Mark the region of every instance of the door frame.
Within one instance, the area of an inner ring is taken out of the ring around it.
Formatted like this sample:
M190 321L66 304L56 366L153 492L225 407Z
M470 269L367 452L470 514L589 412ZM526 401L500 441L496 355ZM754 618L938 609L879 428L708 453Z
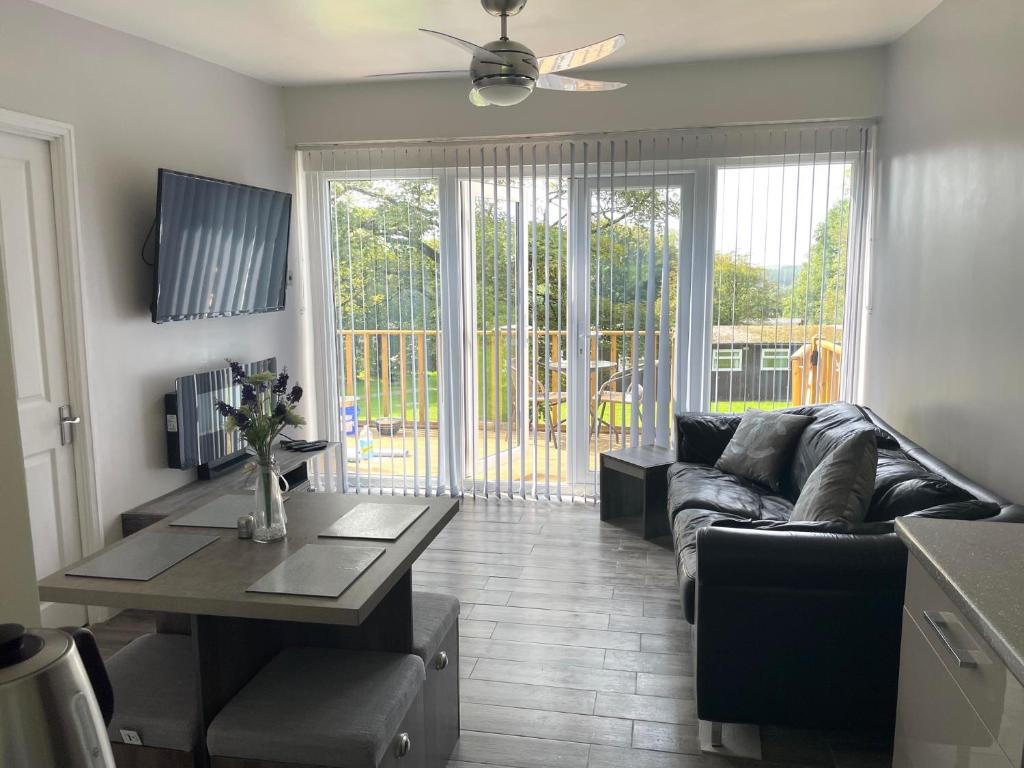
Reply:
M80 536L83 556L87 556L103 547L104 537L100 518L94 458L94 433L88 375L82 281L82 241L74 127L69 124L0 108L0 132L22 137L38 139L48 142L51 165L57 248L57 256L70 398L82 423L77 425L73 445ZM89 622L103 620L112 613L107 609L89 606L88 611ZM0 273L0 290L6 295L6 283Z

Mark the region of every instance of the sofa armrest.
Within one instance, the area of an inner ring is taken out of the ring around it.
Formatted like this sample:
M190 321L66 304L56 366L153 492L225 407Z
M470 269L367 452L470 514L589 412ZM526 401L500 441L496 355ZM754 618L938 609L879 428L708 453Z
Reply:
M837 533L710 526L697 533L698 571L696 589L696 692L698 717L705 720L829 728L890 728L895 715L901 619L907 552L896 534Z
M708 526L697 533L697 547L699 567L698 588L718 586L808 590L840 590L874 592L882 585L902 587L905 576L907 552L899 538L892 533L869 533L829 532L827 524L801 524L802 530L786 530L784 525L771 528ZM813 532L807 528L821 528Z
M983 522L995 522L1018 523L1024 523L1024 506L1013 504L1002 508L998 514L990 518L986 518Z
M740 422L741 416L736 415L692 412L676 415L677 443L677 460L683 462L714 465L720 457L734 434Z

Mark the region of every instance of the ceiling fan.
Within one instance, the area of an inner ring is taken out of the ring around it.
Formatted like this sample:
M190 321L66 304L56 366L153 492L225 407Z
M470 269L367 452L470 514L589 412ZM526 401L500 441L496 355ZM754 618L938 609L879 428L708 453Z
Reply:
M620 49L625 43L625 35L619 34L587 46L547 56L538 57L524 44L509 39L507 33L507 17L519 14L528 0L480 0L486 12L501 18L501 34L498 40L479 45L442 32L426 29L419 30L471 52L472 58L468 71L473 84L468 96L471 103L477 106L510 106L520 103L530 95L535 87L550 90L587 92L615 90L624 87L626 83L582 79L555 73L572 69L603 59ZM408 72L371 76L378 77L425 76L465 71L461 69L429 72Z

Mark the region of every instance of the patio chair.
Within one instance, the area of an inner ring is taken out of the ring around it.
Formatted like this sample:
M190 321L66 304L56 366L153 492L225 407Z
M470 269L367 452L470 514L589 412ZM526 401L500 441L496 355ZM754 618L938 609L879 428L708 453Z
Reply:
M539 416L543 416L544 424L548 426L548 440L553 441L556 447L560 447L560 434L562 425L566 423L567 418L562 415L560 406L567 402L568 392L563 389L564 376L552 376L558 383L557 389L552 389L550 384L546 389L543 385L543 379L528 370L527 394L528 426L535 432L540 430ZM513 386L518 380L517 371L514 365L511 369ZM541 366L541 376L546 375L545 367ZM531 409L530 404L534 402L536 406ZM517 400L514 393L513 402Z
M642 422L642 408L644 372L642 364L637 370L627 369L610 376L598 389L593 406L595 410L591 429L605 425L611 431L614 440L618 440L620 433L616 423L616 410L618 406L619 418L625 427L625 405L638 410L638 424ZM606 417L610 408L611 418Z

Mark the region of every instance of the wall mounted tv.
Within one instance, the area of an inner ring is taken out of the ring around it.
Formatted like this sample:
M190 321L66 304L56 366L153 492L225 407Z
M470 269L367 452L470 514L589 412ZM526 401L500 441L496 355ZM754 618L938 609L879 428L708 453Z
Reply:
M154 290L151 308L153 322L232 316L283 310L285 306L290 220L292 195L160 168L158 178Z

